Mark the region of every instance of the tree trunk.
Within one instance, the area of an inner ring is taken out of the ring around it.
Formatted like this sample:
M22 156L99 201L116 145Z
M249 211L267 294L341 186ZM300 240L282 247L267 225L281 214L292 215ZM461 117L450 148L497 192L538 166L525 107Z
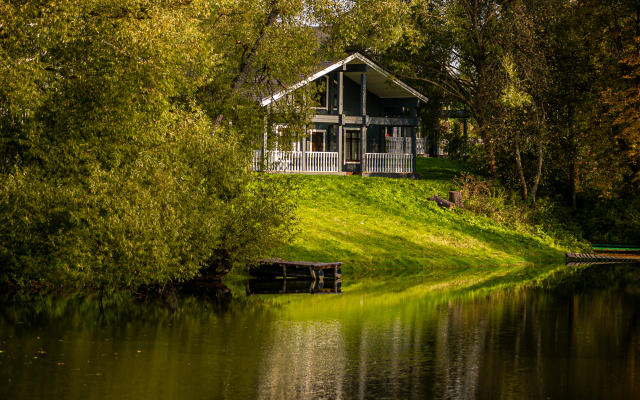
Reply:
M488 129L481 118L478 118L478 129L480 130L487 159L488 163L488 167L491 179L495 181L496 175L496 165L495 156L490 134Z
M455 204L451 202L434 195L430 198L429 199L430 201L434 201L441 207L446 208L452 210L455 206Z
M522 186L523 192L523 200L526 202L528 198L528 193L526 181L523 171L523 169L521 159L521 155L519 147L517 138L515 138L514 141L515 146L516 162L517 167Z
M460 191L450 191L449 194L449 201L459 208L463 208L464 207L463 202L462 195Z
M543 150L542 141L541 138L538 142L538 163L535 181L532 191L532 201L535 205L538 186L541 178L542 167L543 155Z
M572 158L570 166L570 194L572 210L576 211L576 166L575 155L572 155Z
M574 135L573 118L573 108L571 103L568 110L568 121L570 157L571 157L570 164L570 177L569 175L570 183L570 197L572 210L576 211L576 191L577 181L576 177L577 171L577 161L576 161L578 150L578 146L576 143L576 139Z

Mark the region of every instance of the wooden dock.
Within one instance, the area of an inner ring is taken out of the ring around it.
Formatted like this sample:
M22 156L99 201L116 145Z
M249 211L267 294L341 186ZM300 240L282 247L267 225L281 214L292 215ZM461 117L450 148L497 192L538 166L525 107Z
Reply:
M632 255L628 256L595 254L592 254L566 253L566 259L567 265L584 265L596 263L636 263L640 262L640 258Z
M261 259L257 260L257 265L248 270L249 274L258 277L264 277L273 278L280 277L285 278L289 277L317 279L328 278L340 278L342 262L323 263L317 262L290 261L274 258L270 259Z

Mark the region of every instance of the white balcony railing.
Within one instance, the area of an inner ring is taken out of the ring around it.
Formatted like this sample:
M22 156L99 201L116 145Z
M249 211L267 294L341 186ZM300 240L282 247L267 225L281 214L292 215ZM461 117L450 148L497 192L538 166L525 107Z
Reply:
M338 152L306 152L306 172L339 172Z
M408 173L412 172L412 164L413 156L410 154L400 154L378 153L367 153L365 156L363 168L363 172L372 173Z

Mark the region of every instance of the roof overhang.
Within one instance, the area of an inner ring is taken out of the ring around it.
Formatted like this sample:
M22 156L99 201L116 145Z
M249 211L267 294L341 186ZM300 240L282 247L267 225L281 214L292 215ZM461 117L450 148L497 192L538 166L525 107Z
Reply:
M423 102L428 102L428 98L398 79L369 59L359 53L355 53L342 60L332 64L286 89L281 91L261 100L261 106L265 106L284 97L288 94L331 72L338 70L343 70L345 76L360 85L360 78L362 73L367 74L367 90L381 98L416 98ZM346 67L348 65L367 65L370 69L366 72L349 72Z

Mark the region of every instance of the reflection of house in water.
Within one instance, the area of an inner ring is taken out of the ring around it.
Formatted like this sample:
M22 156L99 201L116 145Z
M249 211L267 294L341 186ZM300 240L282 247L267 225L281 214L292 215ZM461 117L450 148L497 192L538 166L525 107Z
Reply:
M346 350L346 339L342 332L342 325L338 322L301 322L278 321L273 328L270 344L263 354L260 367L260 381L258 387L258 399L326 398L337 399L348 397L344 392L345 375L348 358Z
M476 398L479 380L480 369L486 337L487 316L483 313L479 315L476 321L469 321L462 305L453 306L450 302L446 313L438 319L435 351L436 357L436 368L442 375L436 383L435 392L440 394L442 398L458 398L469 399Z
M564 398L598 398L597 393L612 393L611 398L637 398L637 384L640 380L640 369L633 367L640 358L640 330L637 315L637 293L603 292L594 298L593 294L572 292L556 294L524 289L516 292L498 292L491 295L432 302L426 298L402 297L398 299L340 297L340 309L325 310L323 306L330 303L318 302L297 316L312 314L303 322L290 320L289 315L299 310L286 309L284 318L274 322L260 362L259 398L428 398L443 399L548 398L558 394Z
M330 319L303 323L280 320L274 323L268 347L262 355L260 370L259 398L423 398L426 393L434 393L436 398L474 398L478 390L480 375L479 367L484 358L487 324L487 312L474 313L476 307L455 306L424 314L424 309L414 308L408 313L398 313L385 310L376 318L370 319L371 315L353 315L347 327ZM391 320L386 315L395 315Z

